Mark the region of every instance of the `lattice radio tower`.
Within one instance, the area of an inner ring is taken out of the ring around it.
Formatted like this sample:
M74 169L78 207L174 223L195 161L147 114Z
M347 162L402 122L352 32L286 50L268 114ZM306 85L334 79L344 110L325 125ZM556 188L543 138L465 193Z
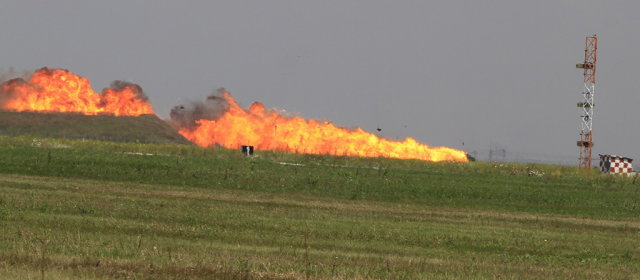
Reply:
M577 144L580 149L579 162L579 167L584 168L591 168L592 145L593 146L592 127L595 87L596 65L597 37L595 34L592 36L586 36L584 62L576 65L576 68L580 68L584 69L584 90L582 93L583 97L582 101L577 103L578 107L582 108L581 112L580 139Z

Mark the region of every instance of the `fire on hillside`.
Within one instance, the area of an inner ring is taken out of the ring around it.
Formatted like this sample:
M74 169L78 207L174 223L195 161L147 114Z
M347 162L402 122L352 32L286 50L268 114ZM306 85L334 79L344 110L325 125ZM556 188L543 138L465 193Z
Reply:
M2 83L0 87L0 109L9 111L60 112L78 113L87 115L108 114L119 116L135 116L154 113L146 95L138 85L122 81L114 81L109 88L105 88L100 95L94 92L88 79L74 74L67 70L48 68L44 67L36 71L27 78L15 78Z
M216 145L234 149L244 145L251 145L260 150L272 150L312 154L324 154L369 157L383 157L432 161L468 161L466 152L446 147L432 147L422 144L411 138L407 138L403 141L394 141L382 138L359 128L349 129L338 127L328 121L308 120L295 116L290 116L275 110L268 109L261 103L255 102L247 109L241 108L227 90L222 89L208 97L205 102L198 102L174 107L171 112L171 118L174 125L184 137L200 146L206 147Z

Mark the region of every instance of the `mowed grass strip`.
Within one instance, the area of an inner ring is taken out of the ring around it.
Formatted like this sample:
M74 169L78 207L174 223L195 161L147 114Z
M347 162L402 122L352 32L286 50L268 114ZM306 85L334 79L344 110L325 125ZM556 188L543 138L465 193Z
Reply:
M107 181L186 186L214 189L245 190L279 194L293 194L332 197L336 199L358 200L439 206L461 209L470 209L539 214L558 214L576 217L637 218L640 214L640 180L610 176L601 176L596 170L582 170L572 167L494 163L436 163L408 160L324 156L258 151L254 157L243 156L238 151L182 145L163 145L33 138L29 137L0 137L0 173L103 180Z
M85 278L105 279L114 278L154 279L158 278L247 279L495 279L636 279L640 272L639 242L640 220L636 218L579 217L557 214L534 214L508 211L482 210L389 201L354 200L327 195L213 188L6 174L0 177L0 274L7 278L44 277L56 279Z

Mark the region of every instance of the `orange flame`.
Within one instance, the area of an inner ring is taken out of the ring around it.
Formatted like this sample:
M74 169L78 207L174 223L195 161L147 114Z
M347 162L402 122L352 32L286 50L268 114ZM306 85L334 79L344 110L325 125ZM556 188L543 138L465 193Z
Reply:
M273 150L313 154L324 154L369 157L385 157L405 159L416 159L428 161L468 161L466 152L445 147L438 147L432 148L408 137L403 141L395 141L384 139L358 128L354 130L337 127L328 121L306 120L299 117L292 117L279 114L272 110L265 109L264 105L257 102L252 104L248 110L239 107L232 96L227 91L222 91L224 99L228 106L227 110L218 118L214 120L198 119L194 128L183 128L178 131L186 138L200 146L207 147L217 144L227 148L237 148L241 145L252 145L261 150Z
M143 114L154 114L152 108L141 88L134 84L118 81L114 82L111 88L105 88L101 95L94 92L88 79L74 74L67 70L61 69L51 69L45 67L34 72L28 82L19 77L3 83L0 100L6 100L0 103L0 109L12 111L64 112L80 113L86 115L109 114L120 116L137 116Z

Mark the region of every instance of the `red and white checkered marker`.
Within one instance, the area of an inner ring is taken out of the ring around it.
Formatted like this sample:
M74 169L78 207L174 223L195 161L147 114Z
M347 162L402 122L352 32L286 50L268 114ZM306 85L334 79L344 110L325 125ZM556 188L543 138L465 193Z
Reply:
M626 175L633 172L632 163L633 159L625 157L614 155L604 155L600 154L600 168L602 173L608 173Z

